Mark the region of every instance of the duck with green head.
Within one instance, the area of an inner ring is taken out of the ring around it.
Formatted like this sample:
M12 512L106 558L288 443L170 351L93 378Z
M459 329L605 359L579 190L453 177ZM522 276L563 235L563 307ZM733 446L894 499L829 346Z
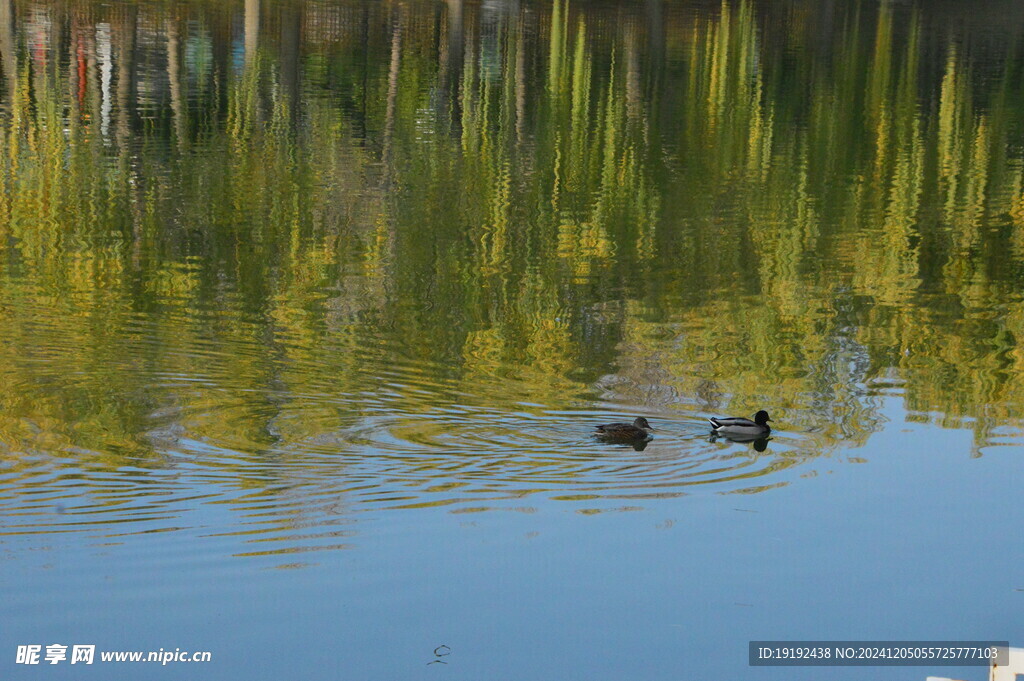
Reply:
M771 428L766 424L771 420L767 411L761 410L755 414L753 421L745 418L735 417L713 417L708 419L712 426L712 430L714 434L732 438L763 438L770 434Z

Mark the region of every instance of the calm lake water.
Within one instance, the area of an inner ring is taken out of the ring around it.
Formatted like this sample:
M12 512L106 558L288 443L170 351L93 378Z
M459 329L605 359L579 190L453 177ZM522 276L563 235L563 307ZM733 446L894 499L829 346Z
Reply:
M985 670L934 668L748 668L750 639L995 639L1024 644L1024 4L1013 2L678 1L588 2L577 0L62 2L1 1L0 29L0 679L283 679L590 680L988 678ZM766 443L709 439L708 415L748 416L768 408L777 429ZM17 665L18 645L96 644L95 664ZM645 447L599 442L594 424L646 415L657 430ZM99 651L211 651L209 663L100 663Z

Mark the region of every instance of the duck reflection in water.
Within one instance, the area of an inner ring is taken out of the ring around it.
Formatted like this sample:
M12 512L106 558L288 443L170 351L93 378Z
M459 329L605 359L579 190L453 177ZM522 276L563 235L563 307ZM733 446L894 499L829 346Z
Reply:
M709 438L709 443L714 443L720 439L741 444L748 443L752 443L753 449L758 452L763 452L767 449L768 443L772 438L764 436L757 437L749 436L726 435L713 432Z
M646 449L652 438L649 437L644 439L631 440L604 438L599 437L599 441L603 444L616 446L619 447L631 447L637 451L643 451Z

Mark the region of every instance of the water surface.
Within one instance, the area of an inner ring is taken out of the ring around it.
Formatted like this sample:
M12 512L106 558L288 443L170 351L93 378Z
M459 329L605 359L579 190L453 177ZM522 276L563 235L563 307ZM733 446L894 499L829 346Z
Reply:
M749 639L1024 639L1020 490L1024 436L1024 11L1017 3L650 2L638 3L524 2L25 2L0 2L0 554L3 677L28 678L34 669L13 663L17 644L96 643L101 650L209 649L211 664L47 666L50 677L160 678L818 678L820 670L747 668ZM778 430L757 445L709 439L706 416L750 414L767 407ZM643 414L658 430L638 447L594 440L593 425ZM827 670L836 678L984 677L978 670Z

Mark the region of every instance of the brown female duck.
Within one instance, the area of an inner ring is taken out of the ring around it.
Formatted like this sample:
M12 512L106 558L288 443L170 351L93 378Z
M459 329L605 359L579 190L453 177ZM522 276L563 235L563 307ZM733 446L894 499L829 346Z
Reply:
M644 417L638 417L631 423L620 422L601 425L596 426L596 435L607 439L630 440L635 440L644 439L650 437L650 431L653 429Z

